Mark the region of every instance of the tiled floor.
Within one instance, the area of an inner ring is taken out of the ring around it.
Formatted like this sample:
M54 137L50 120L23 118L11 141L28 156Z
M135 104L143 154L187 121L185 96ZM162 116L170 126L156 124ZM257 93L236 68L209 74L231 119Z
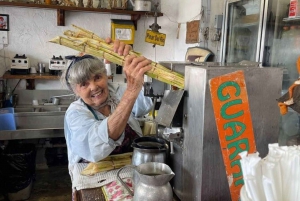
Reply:
M27 201L71 201L71 186L70 175L69 177L67 166L53 166L43 170L37 170L36 173L36 178L33 184L33 187L31 192L30 197ZM4 197L0 197L0 201L5 201Z

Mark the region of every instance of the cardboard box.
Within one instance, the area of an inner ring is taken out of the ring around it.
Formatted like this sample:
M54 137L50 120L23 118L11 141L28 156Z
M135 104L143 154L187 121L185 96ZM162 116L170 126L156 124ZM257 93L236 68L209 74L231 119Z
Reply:
M112 19L111 22L111 37L113 40L117 39L127 44L128 44L132 45L134 42L135 31L135 27L133 21L129 20L124 20Z

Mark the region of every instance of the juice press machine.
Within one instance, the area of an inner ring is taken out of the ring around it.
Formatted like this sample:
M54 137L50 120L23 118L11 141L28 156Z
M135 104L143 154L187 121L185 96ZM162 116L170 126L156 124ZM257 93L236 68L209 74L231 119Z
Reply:
M280 115L276 100L281 96L281 91L283 71L279 68L274 68L270 67L264 68L249 65L243 66L235 64L225 64L210 62L199 63L179 62L160 62L160 64L185 75L185 86L184 90L171 90L166 87L160 108L155 120L158 125L158 135L170 142L170 155L168 163L176 175L171 182L174 192L180 200L185 201L199 200L206 201L227 201L231 200L230 190L222 155L209 86L209 80L215 77L242 70L244 73L256 145L256 149L262 158L266 156L268 152L268 144L278 142Z
M57 57L53 55L53 56L49 61L49 70L50 74L54 75L58 75L62 72L61 71L66 69L67 67L67 63L65 59L61 56Z
M29 74L30 68L30 64L29 59L25 54L21 55L16 54L11 60L11 74L14 75L20 74L23 75Z

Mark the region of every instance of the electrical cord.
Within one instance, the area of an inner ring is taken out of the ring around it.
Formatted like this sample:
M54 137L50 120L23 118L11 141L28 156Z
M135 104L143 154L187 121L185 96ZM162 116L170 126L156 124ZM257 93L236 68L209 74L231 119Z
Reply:
M0 50L0 51L3 50L3 57L1 54L0 57L2 57L4 59L5 71L8 71L9 70L6 64L6 59L11 59L8 57L6 57L5 52L5 48L8 46L4 44L5 40L4 42L5 38L3 36L2 38L2 42L3 46Z

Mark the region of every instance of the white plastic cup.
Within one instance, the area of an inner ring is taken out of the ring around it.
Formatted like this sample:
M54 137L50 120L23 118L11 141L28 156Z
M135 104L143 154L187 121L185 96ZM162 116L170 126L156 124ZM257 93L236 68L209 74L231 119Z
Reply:
M105 64L105 67L107 72L107 76L113 75L112 74L111 69L111 65L109 64Z
M32 103L34 105L39 105L38 100L33 100Z
M37 73L37 71L35 67L30 67L30 73L33 74Z

